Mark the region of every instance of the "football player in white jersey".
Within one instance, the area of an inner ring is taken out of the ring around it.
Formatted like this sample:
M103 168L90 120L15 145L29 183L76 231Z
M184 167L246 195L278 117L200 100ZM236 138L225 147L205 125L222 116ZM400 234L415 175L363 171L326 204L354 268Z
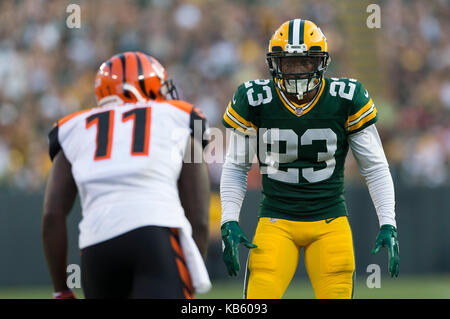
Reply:
M178 99L176 91L163 66L153 57L140 52L125 52L114 56L101 65L96 77L95 85L98 107L74 113L59 120L49 134L50 156L53 162L45 192L43 216L43 244L54 288L54 298L74 298L73 294L66 284L67 248L66 218L73 206L76 194L79 194L82 210L82 219L80 223L79 247L81 251L81 280L85 298L192 298L195 292L206 292L211 285L204 261L207 250L210 190L207 168L205 162L193 163L185 160L188 154L195 158L202 158L202 149L207 143L203 136L207 126L205 116L191 104ZM194 124L203 129L199 137L194 138Z

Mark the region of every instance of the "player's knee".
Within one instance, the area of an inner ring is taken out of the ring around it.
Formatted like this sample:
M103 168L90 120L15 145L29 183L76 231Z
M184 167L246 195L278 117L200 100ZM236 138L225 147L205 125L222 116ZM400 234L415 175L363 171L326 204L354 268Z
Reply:
M315 293L317 299L348 299L352 298L353 288L353 279L348 277L344 278L335 277L332 281L322 285L314 289Z
M248 294L247 298L266 298L270 292L270 296L280 294L276 291L278 290L277 285L280 280L277 276L276 272L277 268L272 255L259 255L256 248L255 251L252 251L249 262L249 271Z
M352 275L355 270L355 264L353 256L347 256L343 255L341 256L337 256L329 261L328 266L327 264L326 274L336 276L341 275L345 276Z
M327 256L327 262L323 264L324 267L323 272L326 276L329 275L334 276L332 275L344 274L344 276L349 274L353 274L355 267L355 263L353 251L352 246L345 243L340 243L328 247Z
M257 271L250 274L247 290L247 298L250 299L256 298L259 299L273 298L277 299L281 298L284 292L280 286L280 278L277 278L273 272L261 271Z
M320 280L314 285L313 284L316 298L321 299L348 299L352 297L354 282L354 262L349 261L345 262L343 258L340 263L334 264L328 272L324 273Z

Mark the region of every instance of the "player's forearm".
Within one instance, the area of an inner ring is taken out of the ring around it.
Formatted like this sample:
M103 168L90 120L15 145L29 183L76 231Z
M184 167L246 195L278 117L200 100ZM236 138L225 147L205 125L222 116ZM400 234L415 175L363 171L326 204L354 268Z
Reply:
M349 137L349 143L358 165L361 175L365 177L367 186L378 216L380 226L384 224L388 224L396 226L395 215L395 193L392 178L389 170L389 166L383 150L382 144L377 131L375 125L371 125L362 131Z
M210 186L206 163L195 163L186 164L185 162L179 182L179 191L181 203L185 211L186 218L188 219L192 227L192 236L198 247L200 252L205 259L208 245L209 229L209 214L210 192Z
M388 167L384 167L370 173L365 176L367 186L374 205L376 210L380 226L387 224L392 225L396 227L395 212L395 194L394 187L391 175Z
M220 193L222 210L221 223L222 224L229 221L238 221L241 208L246 193L247 185L248 167L244 165L239 165L227 162L223 165L220 186Z
M54 287L56 293L68 290L66 285L67 247L67 233L66 218L73 206L77 192L76 186L71 171L71 165L61 150L54 158L52 167L50 171L44 198L42 225L43 246Z
M67 275L66 271L67 261L67 233L66 220L64 215L47 213L48 214L44 214L42 226L43 246L53 285L55 293L56 292L66 291L68 288L66 283Z
M203 258L206 259L208 245L209 231L210 186L208 170L206 164L203 160L199 163L191 163L191 161L184 161L178 182L178 186L180 201L186 216L192 227L192 236ZM186 157L189 153L194 158L203 159L203 153L202 146L199 141L192 139L187 147L190 148L190 152L186 152Z
M222 224L229 221L239 221L239 216L242 204L246 193L248 172L252 165L252 161L256 153L257 147L257 141L255 136L247 136L233 132L230 132L230 138L225 162L222 168L222 172L220 184L220 193L222 210L221 223Z

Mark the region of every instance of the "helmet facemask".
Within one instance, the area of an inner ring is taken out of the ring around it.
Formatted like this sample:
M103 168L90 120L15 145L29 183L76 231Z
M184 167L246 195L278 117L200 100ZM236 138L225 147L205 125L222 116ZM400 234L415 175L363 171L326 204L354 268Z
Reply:
M312 50L314 47L307 51L305 51L302 45L300 49L294 48L288 48L288 51L276 51L274 46L273 51L266 54L270 72L278 86L287 94L294 94L299 100L303 99L304 95L313 90L320 84L323 75L329 63L329 57L327 52L316 50ZM286 61L296 59L298 64L307 64L312 65L311 71L307 72L297 72L299 73L286 72ZM304 61L298 62L298 59L304 59Z
M160 90L160 94L166 98L170 97L173 100L177 100L179 99L179 95L175 85L174 85L172 80L170 78L169 80L165 80L162 84Z

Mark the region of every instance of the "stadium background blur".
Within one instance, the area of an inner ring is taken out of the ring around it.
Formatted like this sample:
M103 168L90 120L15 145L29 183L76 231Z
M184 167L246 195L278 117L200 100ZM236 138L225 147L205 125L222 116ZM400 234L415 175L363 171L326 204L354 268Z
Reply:
M65 115L78 110L95 106L94 77L101 62L118 52L137 50L153 55L164 65L177 86L182 98L201 108L209 120L210 126L222 129L221 118L228 101L239 84L250 79L269 77L265 57L268 41L276 28L284 21L299 17L311 20L320 26L328 39L331 63L326 76L358 78L374 98L380 118L377 124L396 186L399 229L400 251L410 255L400 261L416 263L416 267L400 264L400 277L397 281L386 279L385 289L368 289L365 285L365 269L359 269L361 298L413 297L450 298L449 220L450 208L450 66L450 2L446 0L422 1L292 0L270 1L195 0L55 1L25 0L0 2L0 202L0 247L4 254L0 261L0 298L46 297L51 292L40 240L40 219L43 189L51 164L48 155L47 134L55 121ZM359 250L371 251L378 225L374 209L353 157L349 154L346 166L347 199L352 220L352 211L362 217L352 225L357 254ZM211 200L211 242L207 264L215 287L209 296L240 298L241 277L226 280L229 287L219 291L225 277L225 268L221 263L219 235L220 201L216 192ZM259 172L256 165L249 174L249 195L244 206L252 217L243 222L250 233L254 224L260 186ZM68 28L66 7L73 2L81 7L81 28ZM365 11L371 2L381 7L381 28L369 29L365 23L371 12ZM78 203L71 220L72 229L71 260L76 260L76 225L80 207ZM217 192L220 178L221 164L209 164L212 187ZM312 296L307 282L287 297ZM387 263L386 252L374 262ZM298 281L305 280L304 270L299 268ZM429 293L419 293L429 285Z

